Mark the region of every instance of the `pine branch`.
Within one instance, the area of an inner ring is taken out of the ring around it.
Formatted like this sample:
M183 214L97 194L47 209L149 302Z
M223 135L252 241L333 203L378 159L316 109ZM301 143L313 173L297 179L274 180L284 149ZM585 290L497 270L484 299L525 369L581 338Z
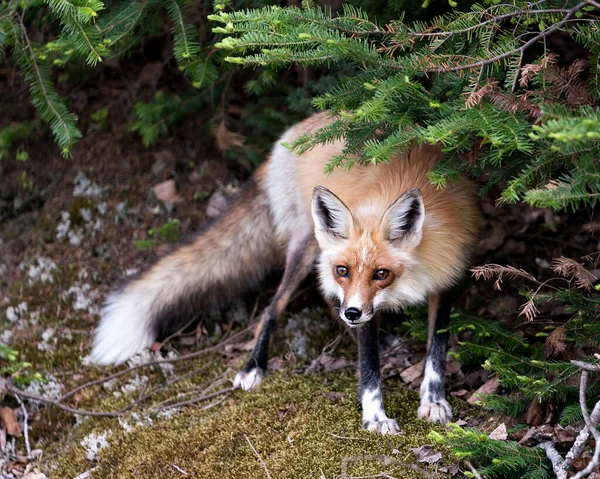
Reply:
M68 111L63 99L57 93L51 83L49 69L39 62L25 28L22 17L19 16L20 34L23 44L17 44L16 47L19 54L16 59L30 88L32 102L39 112L42 119L50 125L55 139L62 151L63 156L67 157L71 155L72 145L82 136L76 125L77 117Z

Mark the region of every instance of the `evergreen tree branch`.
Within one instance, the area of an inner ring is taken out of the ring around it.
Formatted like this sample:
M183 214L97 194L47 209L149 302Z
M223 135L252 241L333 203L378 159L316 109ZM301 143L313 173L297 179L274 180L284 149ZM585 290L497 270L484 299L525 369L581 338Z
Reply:
M562 28L573 17L587 5L589 4L590 0L584 0L570 10L561 21L556 23L535 36L518 48L503 53L489 58L468 64L451 67L435 68L426 68L422 71L429 73L444 73L455 72L479 68L496 63L515 54L523 52L533 45L547 37L554 32Z
M23 48L16 47L21 54L17 57L17 61L21 67L30 86L33 105L38 109L43 120L49 123L55 138L61 148L63 156L70 156L72 145L81 137L81 133L76 126L77 117L68 111L62 99L54 89L49 79L49 72L44 70L39 63L25 27L22 15L17 15L21 31L20 35L23 41Z

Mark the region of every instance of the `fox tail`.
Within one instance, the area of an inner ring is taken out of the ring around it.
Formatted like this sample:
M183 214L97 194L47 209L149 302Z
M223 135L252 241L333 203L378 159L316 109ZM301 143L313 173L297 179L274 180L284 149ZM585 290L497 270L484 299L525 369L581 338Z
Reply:
M260 183L260 178L256 174L248 183L229 209L209 227L189 243L181 246L161 259L145 272L108 296L101 311L101 319L94 336L91 358L95 363L103 365L122 363L133 355L150 346L158 336L170 331L208 306L223 304L249 289L256 287L267 273L281 262L281 253L276 236L266 192Z

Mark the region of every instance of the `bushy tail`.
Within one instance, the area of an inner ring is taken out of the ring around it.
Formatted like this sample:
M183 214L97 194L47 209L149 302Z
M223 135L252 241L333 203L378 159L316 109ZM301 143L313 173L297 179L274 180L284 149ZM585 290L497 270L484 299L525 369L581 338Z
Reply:
M225 213L210 227L189 244L183 246L161 259L153 266L121 289L110 294L103 306L100 323L95 332L91 359L98 364L119 364L152 344L158 334L170 330L182 320L194 318L205 306L223 303L256 285L266 273L280 262L281 254L278 247L266 195L255 177L245 186L244 190Z

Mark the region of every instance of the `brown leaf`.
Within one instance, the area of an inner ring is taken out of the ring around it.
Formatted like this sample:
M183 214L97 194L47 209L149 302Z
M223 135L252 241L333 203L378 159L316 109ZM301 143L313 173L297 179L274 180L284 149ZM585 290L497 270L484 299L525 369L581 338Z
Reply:
M293 414L296 410L295 406L293 404L289 404L285 409L278 409L278 413L280 421L283 421L289 414Z
M152 188L157 199L165 203L169 204L173 204L181 201L181 197L177 194L177 190L175 180L171 179L157 184Z
M340 402L344 400L346 398L344 394L339 392L328 392L324 394L327 398L333 402Z
M534 426L539 426L544 423L543 410L542 406L538 400L534 399L530 404L526 412L525 417L527 424Z
M224 118L218 125L216 129L213 131L218 149L222 152L225 152L235 148L241 148L244 144L246 138L242 134L233 132L228 129L226 125Z
M433 464L439 462L442 458L442 454L439 452L434 450L432 445L424 445L418 448L411 448L410 450L414 453L416 457L418 462L424 462L429 464Z
M403 382L408 384L412 383L423 376L424 367L425 363L425 359L424 359L413 365L401 372L400 376Z
M36 467L32 465L28 465L24 472L23 478L21 479L47 479L47 476L43 473Z
M507 431L505 423L502 423L488 435L490 439L506 441L508 437Z
M460 389L460 390L449 393L454 397L460 398L462 399L466 399L469 395L469 391L465 389Z
M2 421L6 430L7 434L16 437L21 437L22 433L21 427L18 421L15 413L13 409L9 407L5 406L0 409L0 418Z
M227 199L223 193L218 191L211 195L211 196L206 207L206 213L209 218L213 218L217 217L223 213L227 207L229 203Z
M306 371L307 373L318 372L328 372L335 371L346 368L355 366L355 362L347 359L343 357L335 358L327 354L321 354L320 356L314 359L308 367Z
M481 387L476 390L473 394L467 401L468 403L473 405L480 400L480 396L479 398L478 395L487 394L494 394L499 390L500 385L496 379L490 379L484 383Z
M554 354L562 353L566 350L567 346L565 342L566 337L566 333L564 325L555 329L546 339L546 345L551 349Z
M565 428L557 424L554 429L557 441L562 444L569 444L574 442L577 434L573 427L569 425Z
M528 430L518 443L523 446L532 447L544 441L553 440L554 436L554 428L548 425L545 425L541 427L533 427Z

